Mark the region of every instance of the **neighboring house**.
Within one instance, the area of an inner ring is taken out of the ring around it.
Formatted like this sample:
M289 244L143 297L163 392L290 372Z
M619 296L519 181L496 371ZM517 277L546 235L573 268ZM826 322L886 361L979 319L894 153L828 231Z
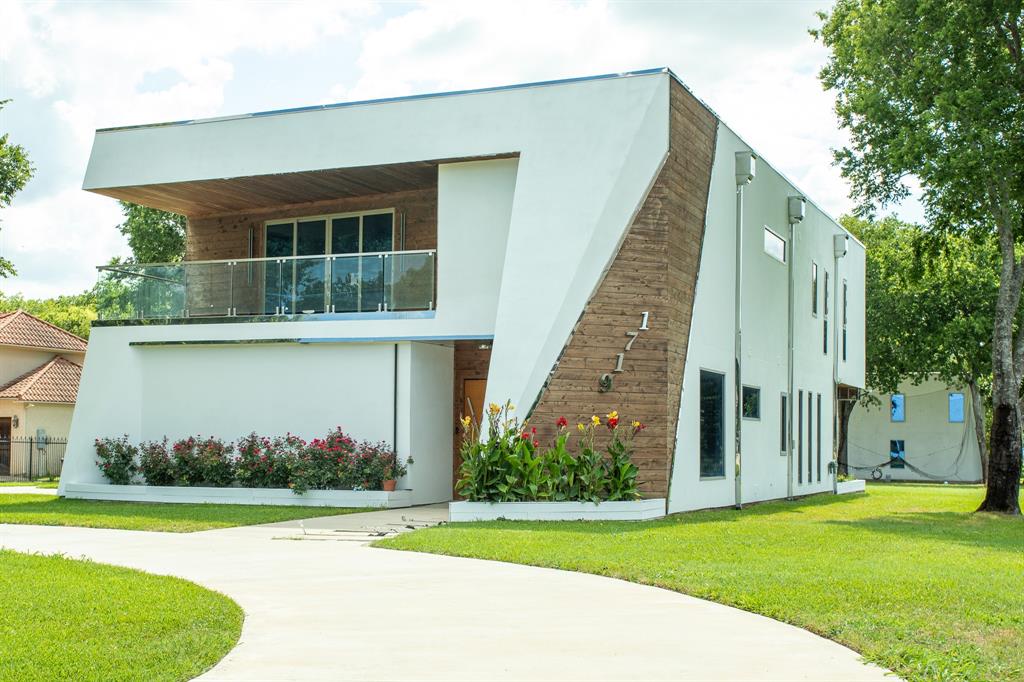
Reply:
M12 458L12 441L30 438L67 438L69 432L87 344L85 340L22 311L0 314L0 476L19 475L24 464L19 457Z
M969 390L955 386L949 386L936 378L931 378L918 385L908 381L901 384L897 393L886 395L873 394L879 404L870 406L858 405L850 416L848 455L848 469L851 476L862 479L967 482L979 482L982 478L982 464L974 421L973 404Z
M97 131L84 185L86 190L188 216L186 263L119 266L106 283L113 293L94 327L62 483L103 481L94 463L93 439L124 434L139 440L198 433L234 438L247 433L319 435L338 423L356 437L394 442L401 457L416 456L404 481L417 504L451 499L458 416L510 399L546 440L560 415L576 421L615 410L648 424L635 443L643 495L666 499L669 512L832 490L833 389L864 386L864 248L752 149L664 68L643 72Z

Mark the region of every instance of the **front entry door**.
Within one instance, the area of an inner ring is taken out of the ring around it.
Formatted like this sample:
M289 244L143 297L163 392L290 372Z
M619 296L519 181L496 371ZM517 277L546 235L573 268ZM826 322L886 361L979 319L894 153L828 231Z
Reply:
M9 475L10 471L11 444L12 428L12 417L0 417L0 475Z
M471 416L478 427L483 421L485 409L484 399L487 379L464 379L461 387L459 416ZM462 436L461 425L456 425L456 437L457 441L453 461L453 488L458 479L458 473L461 463L458 444ZM460 499L459 495L455 492L454 497Z
M479 427L482 422L485 407L484 406L485 394L487 379L466 379L463 383L462 411L464 416L472 416Z

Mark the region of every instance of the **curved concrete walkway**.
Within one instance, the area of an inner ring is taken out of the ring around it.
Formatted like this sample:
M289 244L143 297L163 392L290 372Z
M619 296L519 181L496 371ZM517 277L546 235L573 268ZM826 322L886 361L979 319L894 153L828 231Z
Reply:
M298 541L297 529L265 526L180 534L76 528L0 525L0 546L22 551L58 553L183 577L231 596L247 614L239 645L201 680L744 680L889 680L881 669L861 663L853 651L805 631L759 616L668 591L596 576L501 563L377 549L359 543L317 538Z

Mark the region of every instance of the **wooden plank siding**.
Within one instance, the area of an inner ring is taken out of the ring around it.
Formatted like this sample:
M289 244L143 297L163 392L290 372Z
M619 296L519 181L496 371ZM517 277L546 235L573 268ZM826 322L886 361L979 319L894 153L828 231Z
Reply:
M717 118L674 80L670 87L670 150L666 161L627 234L618 253L576 325L529 419L544 442L554 438L557 417L583 421L618 409L624 426L634 418L648 425L637 438L634 460L640 469L641 490L645 497L665 497L668 493L686 352L703 234L717 130ZM614 369L617 353L624 351L629 332L640 328L642 311L649 311L649 330L641 331L623 361L623 372L612 374L614 383L611 392L599 392L599 376Z

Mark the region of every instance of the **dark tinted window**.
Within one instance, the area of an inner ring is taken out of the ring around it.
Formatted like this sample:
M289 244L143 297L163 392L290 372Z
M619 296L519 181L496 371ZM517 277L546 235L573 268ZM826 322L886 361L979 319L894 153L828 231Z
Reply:
M725 475L724 434L724 374L702 370L700 374L700 429L699 433L700 445L700 477L720 477Z

